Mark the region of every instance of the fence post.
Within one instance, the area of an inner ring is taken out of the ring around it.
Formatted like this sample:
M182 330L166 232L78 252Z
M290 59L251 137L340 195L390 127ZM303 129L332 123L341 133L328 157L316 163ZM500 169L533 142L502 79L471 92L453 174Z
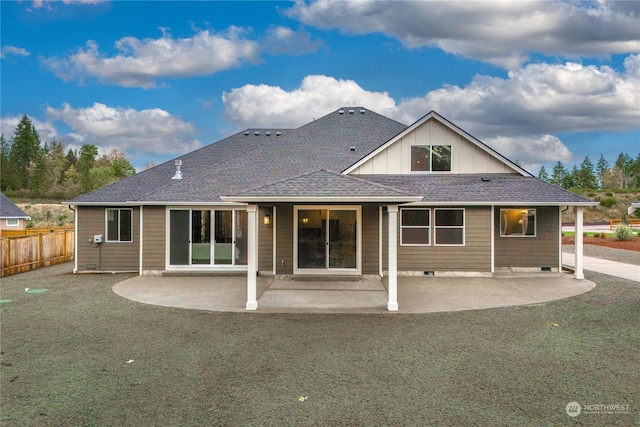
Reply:
M43 261L44 256L43 251L43 237L42 233L38 233L38 255L37 268L41 268L44 264L44 259Z
M10 275L11 273L11 239L12 238L8 237L7 246L7 268L6 275Z
M64 261L67 261L67 231L65 228L63 236L63 256Z

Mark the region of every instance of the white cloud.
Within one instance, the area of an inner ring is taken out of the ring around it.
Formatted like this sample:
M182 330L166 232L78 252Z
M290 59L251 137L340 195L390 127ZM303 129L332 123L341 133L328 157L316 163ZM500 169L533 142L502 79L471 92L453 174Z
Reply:
M294 128L343 106L362 106L405 123L410 124L431 110L436 111L511 159L521 161L524 166L534 168L542 162L571 160L570 151L555 134L596 131L629 131L637 128L640 121L640 79L638 75L639 55L631 55L625 62L625 74L608 67L584 66L572 63L562 65L532 64L518 71L510 72L507 78L477 76L466 87L446 86L419 97L396 101L385 92L373 92L365 90L352 80L340 80L326 76L306 76L298 89L286 91L277 86L259 85L246 85L223 94L222 98L227 118L239 127L271 127Z
M0 58L4 58L9 56L10 55L20 56L25 57L30 55L30 53L25 49L24 48L7 45L3 46L0 50Z
M127 152L154 155L161 154L179 154L197 149L201 146L200 142L188 136L196 132L193 124L185 122L181 119L161 109L136 110L131 108L112 107L99 103L94 103L92 107L82 108L74 108L65 103L61 109L47 107L47 116L50 122L62 121L73 131L58 138L63 142L74 145L89 144L94 144L104 151L114 147Z
M385 92L370 92L365 90L352 80L339 80L332 77L320 75L312 75L304 78L299 88L287 93L278 86L258 85L247 85L224 93L222 97L226 115L232 122L241 127L278 127L283 128L298 127L339 107L347 105L361 105L381 113L393 112L395 108L395 101Z
M134 37L125 37L114 43L118 53L113 56L108 56L100 52L97 44L93 41L88 41L85 48L78 49L77 53L65 58L54 57L43 59L44 65L65 81L77 80L82 81L94 77L103 82L128 87L136 87L151 88L157 86L157 79L189 77L213 74L220 71L238 67L245 62L257 63L259 50L258 43L242 37L244 30L237 27L230 27L225 33L213 34L206 30L201 31L189 38L174 38L164 30L161 38L140 40Z
M509 69L517 69L528 60L531 53L536 52L551 56L603 56L622 53L635 53L640 51L640 40L638 36L638 7L615 1L584 2L536 1L472 1L454 2L361 0L357 1L329 0L320 0L309 2L298 0L285 13L307 25L325 29L337 29L343 32L356 34L381 33L399 40L408 48L435 47L451 53L491 63Z
M79 4L80 5L95 5L108 2L110 0L64 0L60 1L56 0L57 1L47 0L32 0L32 8L35 9L45 8L51 10L53 3L61 3L65 5Z
M303 30L295 31L287 27L277 26L272 26L267 30L265 38L264 47L265 51L275 54L283 53L284 54L301 54L313 52L317 50L325 44L320 40L312 40L310 34Z

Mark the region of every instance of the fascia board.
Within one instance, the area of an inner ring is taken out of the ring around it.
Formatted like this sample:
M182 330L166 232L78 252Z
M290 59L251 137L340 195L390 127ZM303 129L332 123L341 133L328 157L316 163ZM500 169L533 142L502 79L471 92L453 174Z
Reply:
M315 203L340 202L388 202L399 203L416 202L424 199L420 196L406 196L376 197L353 197L349 196L345 197L310 197L292 196L278 197L268 196L249 197L227 196L222 196L221 199L225 201L231 201L248 203L259 202L267 202L276 203L280 202Z
M416 206L496 206L515 206L513 205L522 206L566 206L589 207L598 206L599 202L576 202L572 203L566 202L546 202L524 201L502 201L498 202L492 201L479 202L459 201L435 201L431 202L427 201L420 201L422 202L407 203L407 205Z

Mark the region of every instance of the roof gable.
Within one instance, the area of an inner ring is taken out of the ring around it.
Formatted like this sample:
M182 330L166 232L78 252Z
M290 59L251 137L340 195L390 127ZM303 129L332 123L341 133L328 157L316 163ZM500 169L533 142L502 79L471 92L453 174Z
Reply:
M451 146L452 170L445 174L458 173L517 173L524 176L532 175L522 168L444 118L437 113L432 111L352 165L345 169L343 173L348 174L414 174L411 170L410 146L446 145Z

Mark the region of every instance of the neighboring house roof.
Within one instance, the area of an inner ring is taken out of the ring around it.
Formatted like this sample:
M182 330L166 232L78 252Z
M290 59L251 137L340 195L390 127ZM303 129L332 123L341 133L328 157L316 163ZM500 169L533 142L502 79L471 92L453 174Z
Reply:
M631 206L634 208L640 208L640 199L637 200L631 203Z
M13 203L10 199L0 192L0 218L7 219L5 218L14 219L30 219L30 216L23 211L23 210Z
M177 205L184 204L214 204L222 202L296 201L305 202L328 200L370 201L448 203L522 203L560 205L589 205L593 202L562 189L542 182L517 165L433 112L409 126L360 107L345 107L296 129L282 130L249 129L177 158L181 162L182 180L172 180L176 166L170 161L68 202L73 205L138 204ZM465 174L351 175L347 173L429 119L437 120L507 166L515 173L486 175L491 181L483 181L481 175Z

